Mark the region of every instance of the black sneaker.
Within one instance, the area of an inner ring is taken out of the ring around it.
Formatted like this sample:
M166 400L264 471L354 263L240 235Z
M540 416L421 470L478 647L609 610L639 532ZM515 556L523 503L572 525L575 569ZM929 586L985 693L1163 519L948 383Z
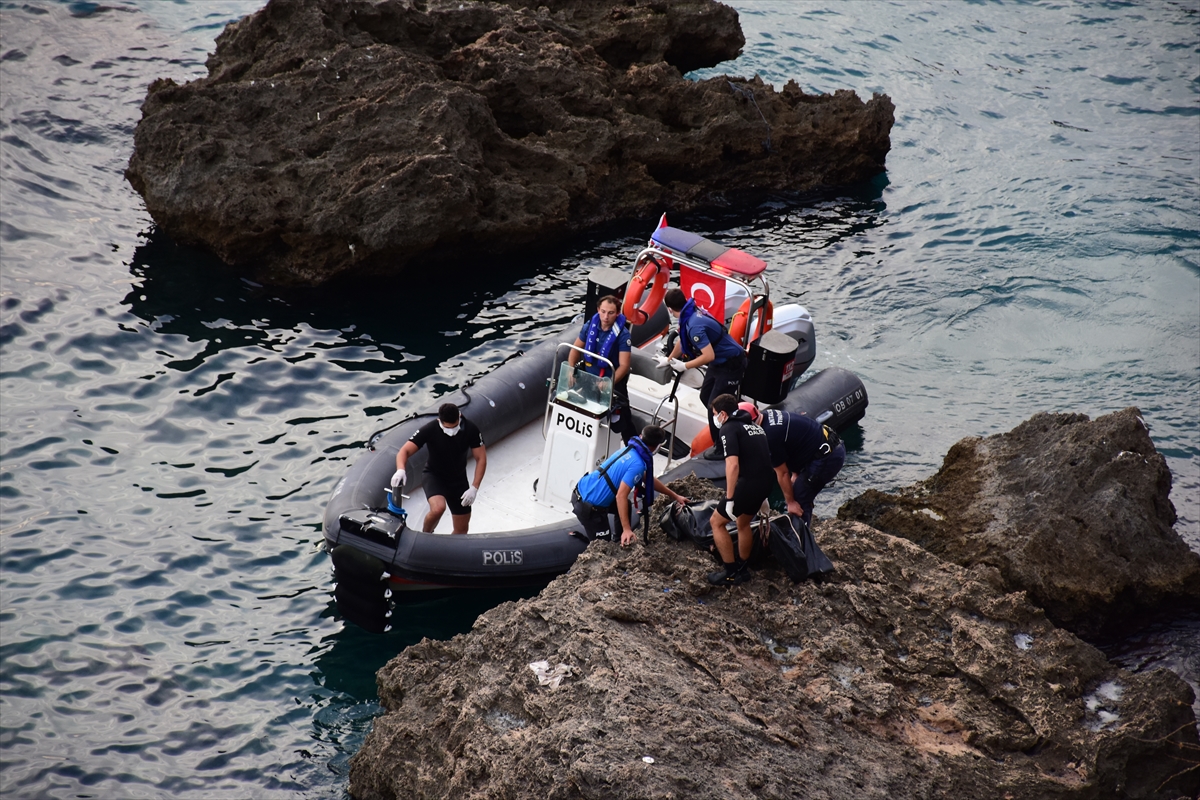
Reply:
M743 563L732 565L726 565L720 570L709 574L707 577L709 583L715 586L732 586L739 585L748 581L751 579L751 575L744 562Z

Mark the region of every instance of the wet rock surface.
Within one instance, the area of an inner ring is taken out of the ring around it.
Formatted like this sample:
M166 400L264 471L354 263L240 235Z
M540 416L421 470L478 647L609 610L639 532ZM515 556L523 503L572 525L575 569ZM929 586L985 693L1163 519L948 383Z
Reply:
M934 554L964 566L990 566L997 570L1007 591L1025 591L1057 623L1085 636L1123 625L1153 609L1168 605L1200 607L1200 559L1174 531L1175 511L1169 499L1171 476L1164 458L1156 451L1139 409L1129 408L1091 420L1082 414L1038 414L1006 434L961 440L949 451L939 472L924 482L892 494L871 490L842 506L838 517L864 522L880 530L912 540Z
M1032 545L1011 531L956 564L957 539L923 538L928 547L850 519L819 521L813 532L837 569L826 581L793 584L769 559L743 587L713 590L704 577L715 566L709 554L655 530L650 543L626 548L595 541L571 570L533 599L502 605L481 616L472 631L445 642L424 640L391 661L377 676L385 711L352 762L350 792L360 800L406 797L551 798L1144 798L1191 798L1200 794L1200 750L1191 687L1167 669L1124 670L1052 619L1034 599L1036 569L1016 569ZM1027 485L1041 486L1038 513L1060 526L1075 518L1072 558L1097 558L1119 549L1128 563L1118 595L1137 598L1143 609L1179 600L1179 579L1164 563L1173 559L1189 570L1187 552L1171 545L1169 478L1135 408L1090 421L1079 415L1036 415L1007 435L959 442L920 496L938 515L986 532L997 520L1025 518ZM712 486L693 477L672 486L691 498L703 498ZM1104 594L1092 590L1080 609L1104 606ZM1051 473L1064 495L1047 494L1043 478ZM915 513L896 500L879 515Z
M885 95L863 102L851 91L808 96L792 81L778 91L754 77L686 81L681 73L733 59L745 43L734 10L710 0L487 2L468 0L272 0L260 11L228 27L219 37L205 77L184 85L161 79L149 87L126 175L158 225L180 242L205 246L258 281L316 285L336 275L390 273L418 261L455 261L468 275L478 256L551 241L608 221L727 204L739 192L802 190L859 182L884 170L894 106Z

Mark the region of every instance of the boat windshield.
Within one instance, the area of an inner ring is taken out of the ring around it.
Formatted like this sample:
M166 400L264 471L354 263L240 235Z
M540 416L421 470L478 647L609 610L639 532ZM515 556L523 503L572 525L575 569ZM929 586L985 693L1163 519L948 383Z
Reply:
M579 367L573 367L566 360L560 364L555 401L594 417L598 417L608 412L611 405L612 380L594 375Z

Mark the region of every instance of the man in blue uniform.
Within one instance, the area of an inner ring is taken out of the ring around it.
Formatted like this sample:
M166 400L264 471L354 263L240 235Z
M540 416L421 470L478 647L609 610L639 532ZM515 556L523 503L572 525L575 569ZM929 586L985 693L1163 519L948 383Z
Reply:
M776 409L767 409L759 415L753 404L743 403L740 407L747 408L765 431L777 480L786 501L789 512L802 517L807 525L811 527L816 495L838 474L844 464L846 455L845 447L837 433L830 428L804 415Z
M397 469L391 480L392 489L397 490L406 482L407 460L423 446L429 448L423 483L429 507L421 530L432 533L447 507L451 510L454 534L467 534L469 525L471 509L486 470L487 458L481 432L475 424L461 415L457 406L452 403L446 403L439 407L438 419L424 425L397 451L396 462ZM473 481L468 483L465 471L468 454L475 456L476 464Z
M631 522L630 494L638 486L642 486L644 507L647 511L653 502L655 489L669 496L677 503L687 503L686 498L675 492L653 476L653 454L666 438L666 433L661 427L649 425L644 428L640 437L633 437L627 447L607 459L595 470L582 477L578 482L572 496L572 507L589 540L600 538L611 540L612 534L607 515L616 512L622 527L620 542L622 546L629 546L636 538Z
M568 356L568 363L574 367L582 361L582 368L587 372L602 378L612 378L612 407L610 417L610 428L621 435L623 441L627 444L636 433L631 414L627 388L627 380L631 366L631 334L624 315L620 314L620 300L612 295L606 295L597 301L597 312L583 327L574 344L590 353L608 359L616 369L597 359L593 359L577 350L572 350Z
M669 357L660 361L660 366L669 365L677 372L708 365L699 393L699 399L708 411L709 428L714 444L719 445L718 430L710 404L711 399L723 394L739 395L740 385L747 363L747 355L741 345L728 334L722 324L697 305L694 299L687 299L680 288L672 288L666 292L664 300L669 312L679 320L679 337Z
M712 413L721 426L719 433L721 446L725 455L726 498L713 512L711 519L714 542L722 558L723 568L708 575L710 584L733 586L749 580L751 576L745 562L752 555L753 539L751 521L769 495L775 482L768 442L764 430L752 421L749 413L739 407L737 397L723 393L712 402ZM736 520L738 535L738 548L736 554L727 526L731 520Z

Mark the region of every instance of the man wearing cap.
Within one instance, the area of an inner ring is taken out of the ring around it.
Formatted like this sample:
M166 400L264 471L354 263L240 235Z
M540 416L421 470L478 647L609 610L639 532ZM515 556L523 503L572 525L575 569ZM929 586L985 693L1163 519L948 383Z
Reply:
M628 397L627 382L631 367L631 333L624 315L620 313L620 300L613 295L606 295L597 300L597 311L583 327L574 344L585 352L572 349L568 356L568 363L573 367L580 363L583 370L598 377L612 379L612 404L610 416L610 428L621 435L623 441L626 445L636 434ZM613 363L613 367L593 356L599 356Z
M454 403L446 403L439 407L438 418L420 427L396 454L396 470L390 482L395 494L405 482L407 461L423 446L428 447L428 456L424 471L424 487L429 506L422 528L423 532L433 532L446 509L450 508L454 534L467 534L472 506L486 470L487 456L481 433L477 426L461 414ZM465 470L468 454L474 456L476 463L473 482L468 483Z
M747 409L765 431L777 480L787 504L788 512L802 517L811 528L816 495L838 474L844 464L846 455L845 447L837 433L830 428L804 415L776 409L768 409L760 413L751 403L744 403L740 406Z
M741 382L747 363L747 354L740 344L727 333L723 325L695 303L694 298L688 300L680 288L671 288L665 293L664 302L670 314L679 320L679 337L670 355L660 358L659 366L669 366L677 372L708 365L699 393L699 399L708 411L709 428L714 444L719 445L718 430L710 404L710 399L722 394L738 395Z
M714 542L722 558L723 568L708 575L710 584L731 586L743 583L751 577L745 561L752 555L753 535L750 524L775 484L775 475L772 469L769 447L764 430L752 421L750 414L739 407L737 398L730 394L722 394L712 402L712 415L720 425L719 442L725 455L726 491L725 500L713 511L711 519ZM736 554L727 526L731 520L736 520L738 545Z
M649 425L644 428L640 437L633 437L626 448L608 458L595 470L582 477L578 482L572 494L572 506L589 542L595 538L612 539L612 533L609 527L608 515L615 512L622 526L620 542L623 547L629 546L637 538L632 528L629 498L634 489L641 486L643 492L644 508L648 511L653 502L655 489L669 496L677 503L687 503L686 498L673 491L653 475L653 454L666 438L666 432L659 426Z

